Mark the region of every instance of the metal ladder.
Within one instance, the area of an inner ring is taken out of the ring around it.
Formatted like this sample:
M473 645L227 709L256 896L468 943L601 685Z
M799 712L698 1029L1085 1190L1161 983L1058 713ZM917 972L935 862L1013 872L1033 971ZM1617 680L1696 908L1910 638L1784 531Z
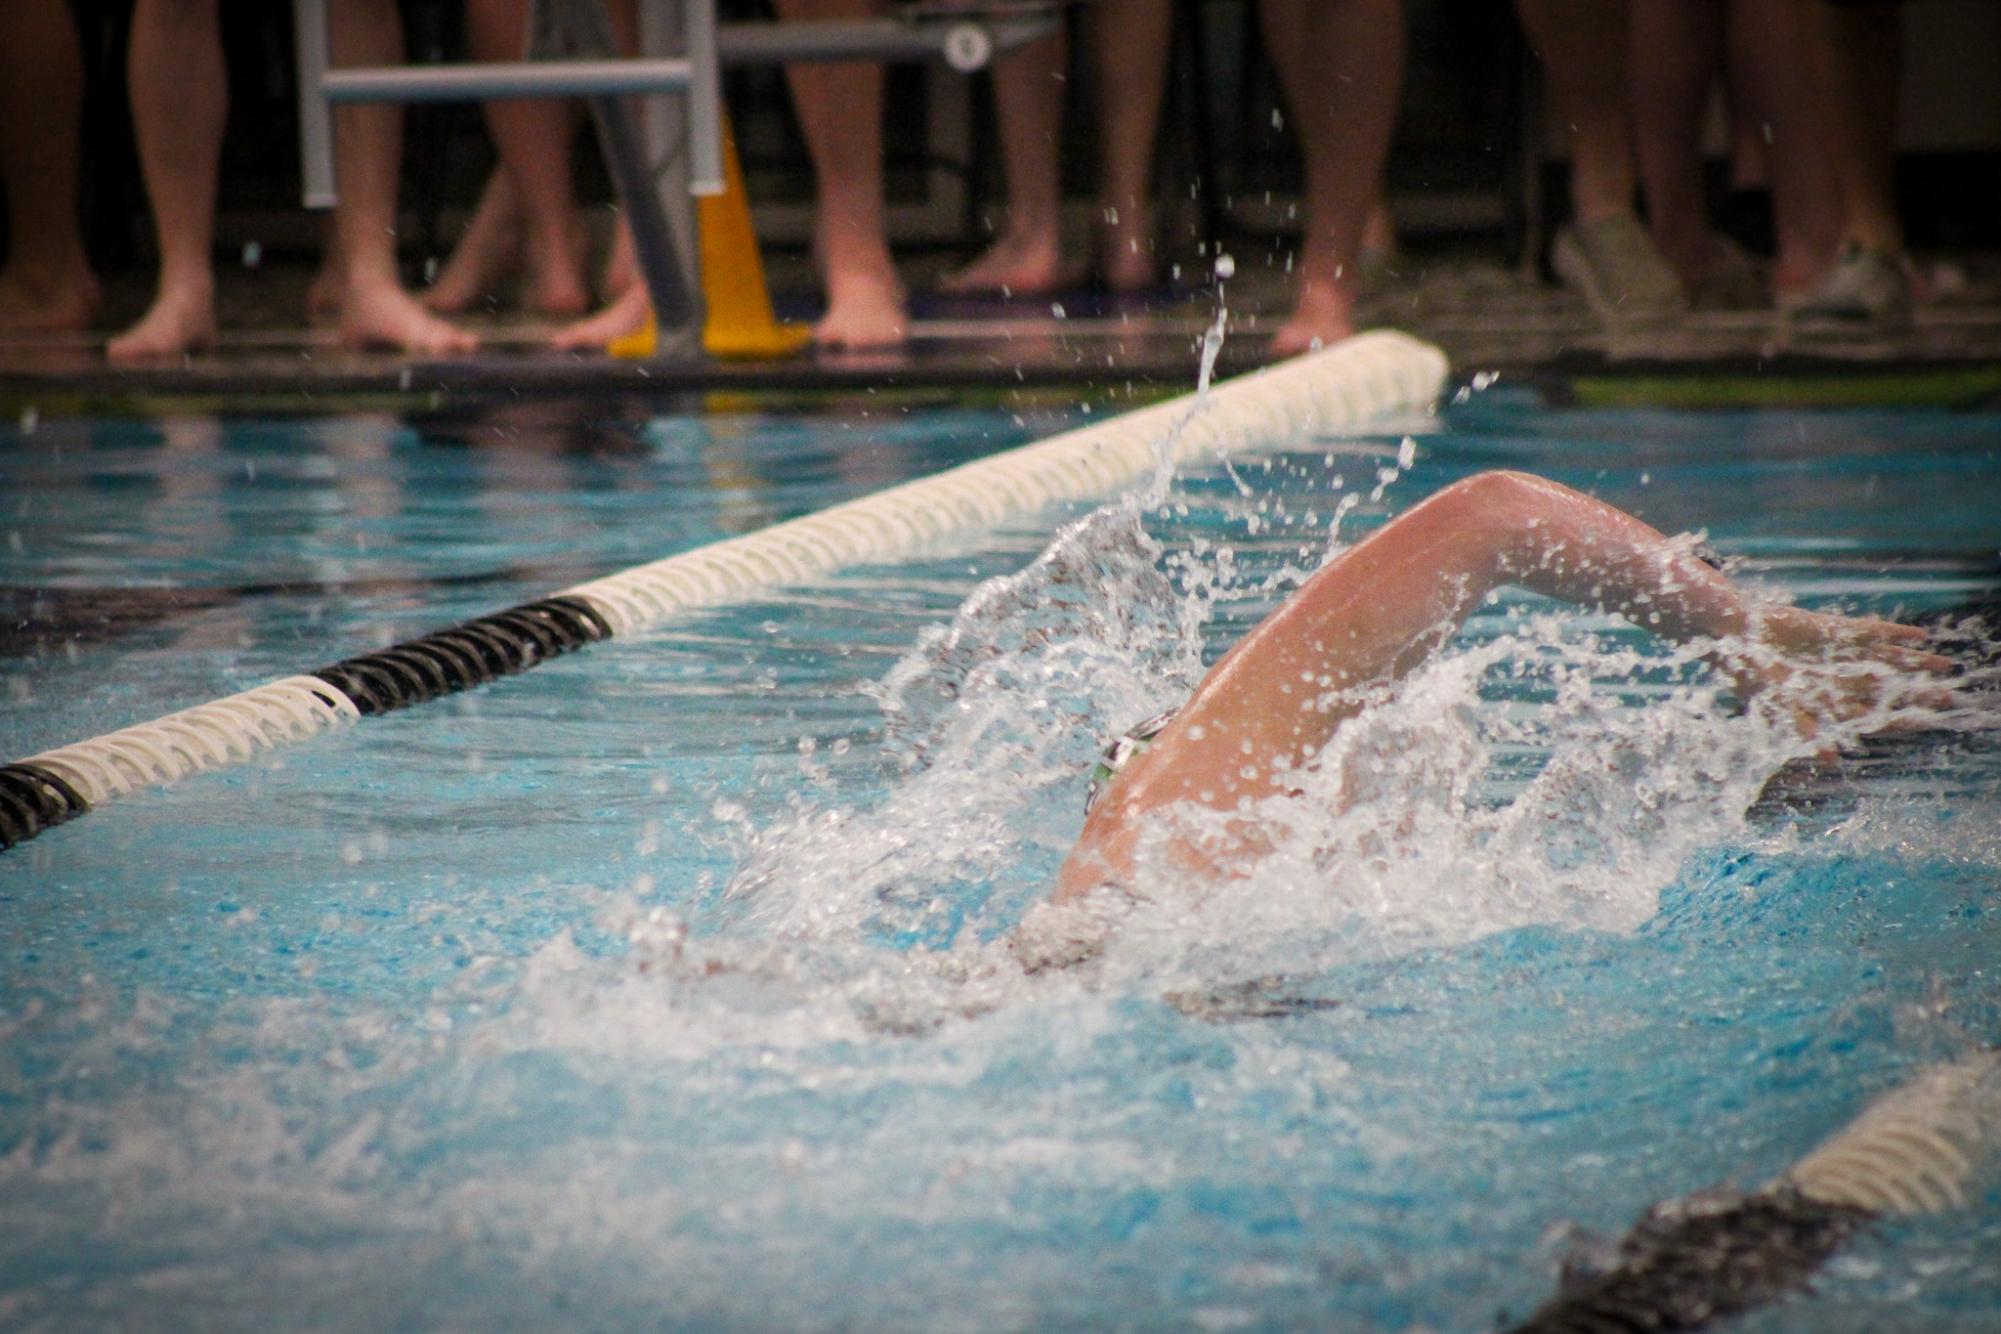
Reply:
M324 209L336 204L331 107L344 103L470 101L575 95L588 99L604 156L623 205L659 328L661 356L697 356L702 315L695 255L693 196L723 192L719 63L760 64L867 59L894 61L940 60L964 74L983 68L996 54L1033 42L1061 20L1060 0L995 0L986 8L948 3L911 4L900 17L717 25L713 0L648 0L642 7L641 55L620 57L601 0L531 0L530 59L514 62L330 68L326 0L294 0L305 206ZM635 117L631 94L679 94L647 101L645 117Z

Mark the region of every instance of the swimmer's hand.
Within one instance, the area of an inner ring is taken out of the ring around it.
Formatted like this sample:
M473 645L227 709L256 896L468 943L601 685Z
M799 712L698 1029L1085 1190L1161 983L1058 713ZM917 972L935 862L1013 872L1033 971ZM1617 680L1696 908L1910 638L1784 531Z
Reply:
M1749 634L1728 642L1711 656L1743 700L1766 694L1773 705L1789 710L1803 737L1817 736L1820 723L1860 720L1874 713L1908 708L1945 709L1955 704L1954 691L1936 682L1954 671L1953 660L1922 647L1929 635L1926 629L1875 618L1842 616L1783 606L1758 608Z

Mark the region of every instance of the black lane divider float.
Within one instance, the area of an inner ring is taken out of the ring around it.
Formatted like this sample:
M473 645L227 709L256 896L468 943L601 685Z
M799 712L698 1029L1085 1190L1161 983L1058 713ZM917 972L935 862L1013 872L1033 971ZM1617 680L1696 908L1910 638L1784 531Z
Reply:
M1565 1267L1559 1294L1511 1330L1511 1334L1652 1334L1656 1331L1693 1331L1771 1303L1805 1288L1814 1272L1859 1229L1877 1216L1869 1209L1814 1200L1788 1186L1747 1194L1725 1191L1704 1192L1655 1207L1621 1240L1610 1265Z
M558 595L513 607L380 650L355 656L308 675L344 693L362 715L373 715L447 695L527 670L555 657L612 636L612 627L598 608L582 597ZM91 809L91 802L67 780L40 764L19 762L0 766L0 850L8 849Z
M311 674L345 692L362 714L371 715L432 699L529 669L553 657L612 636L612 628L598 609L580 597L556 596L517 606L381 650L353 657Z
M1777 1181L1748 1193L1726 1189L1704 1190L1651 1208L1610 1253L1566 1265L1555 1297L1510 1329L1528 1334L1641 1334L1702 1329L1807 1290L1815 1273L1858 1233L1883 1219L1941 1213L1967 1205L1992 1170L1995 1144L2001 1142L2001 1047L1984 1047L1950 1062L1920 1069L1789 1168Z
M90 807L89 802L66 780L41 766L20 762L0 766L0 850L7 849L51 827L85 813Z

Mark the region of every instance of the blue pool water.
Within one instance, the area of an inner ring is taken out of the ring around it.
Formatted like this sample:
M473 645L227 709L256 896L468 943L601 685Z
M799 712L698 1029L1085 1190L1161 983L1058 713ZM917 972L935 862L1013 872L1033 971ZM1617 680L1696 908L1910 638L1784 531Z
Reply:
M1590 490L1672 532L1697 528L1774 597L1908 616L1994 599L2001 518L2001 417L1947 413L1554 413L1502 385L1429 420L1187 472L1153 506L1047 512L892 567L863 568L562 658L532 673L113 804L0 856L0 1325L8 1328L1473 1329L1536 1306L1564 1255L1625 1228L1648 1204L1718 1183L1761 1184L1914 1070L2001 1039L2001 740L1978 708L1891 751L1788 777L1747 817L1767 778L1806 748L1720 706L1703 670L1615 622L1513 597L1488 610L1387 709L1355 724L1378 758L1358 806L1311 827L1251 887L1137 911L1085 969L1025 977L1006 949L1081 823L1082 777L1103 737L1169 702L1328 548L1476 469L1525 467ZM906 407L865 397L827 411L680 415L572 404L423 417L76 419L49 414L0 433L0 586L12 591L0 699L0 759L13 759L300 671L1048 433L1060 414ZM2001 1191L1990 1172L1967 1208L1867 1231L1801 1296L1746 1320L1756 1330L1986 1329L2001 1321Z

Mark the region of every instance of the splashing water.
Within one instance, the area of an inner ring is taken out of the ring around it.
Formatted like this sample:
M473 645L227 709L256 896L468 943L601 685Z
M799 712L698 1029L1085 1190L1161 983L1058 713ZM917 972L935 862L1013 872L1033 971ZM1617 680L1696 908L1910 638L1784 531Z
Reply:
M1115 944L1110 965L1119 976L1222 978L1260 969L1299 973L1534 925L1629 933L1649 920L1690 856L1747 834L1746 813L1781 767L1897 722L1938 720L1889 705L1806 740L1780 710L1726 708L1702 663L1703 646L1668 648L1614 622L1513 606L1494 616L1482 641L1441 654L1345 725L1291 795L1270 798L1248 813L1177 812L1145 855L1137 898L1147 905ZM749 838L730 896L751 928L811 949L864 938L895 950L977 950L1002 937L1041 901L1076 829L1081 779L1106 736L1185 697L1202 674L1204 643L1221 606L1255 610L1281 598L1312 572L1291 564L1247 587L1229 543L1168 551L1144 529L1149 511L1130 498L1071 524L1028 569L979 588L949 625L932 629L871 693L881 707L889 795L869 808L796 800L791 816ZM1272 844L1239 879L1196 881L1159 851L1179 840L1221 848L1244 817L1262 825ZM1416 465L1415 441L1404 437L1365 500L1351 492L1327 512L1324 561L1340 551L1339 524ZM1254 538L1267 523L1255 509L1241 519Z
M1200 674L1203 594L1178 597L1160 566L1162 550L1145 532L1136 500L1099 510L1065 529L1042 556L1021 573L987 582L966 602L950 625L932 628L880 684L868 689L883 712L884 764L895 777L888 798L868 812L801 802L783 824L754 837L730 892L756 929L825 939L869 924L905 942L947 943L969 924L985 935L1000 929L1045 887L1067 812L1076 806L1075 775L1090 766L1107 718L1141 717L1188 691ZM997 885L996 901L969 906L953 889Z

